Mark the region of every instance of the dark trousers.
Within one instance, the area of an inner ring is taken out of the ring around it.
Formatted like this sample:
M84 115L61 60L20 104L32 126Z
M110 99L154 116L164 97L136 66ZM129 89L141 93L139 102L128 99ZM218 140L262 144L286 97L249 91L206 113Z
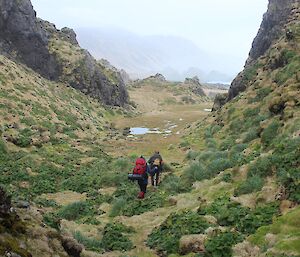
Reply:
M138 184L140 188L140 191L146 193L147 185L144 181L145 180L138 180Z
M158 186L159 180L160 171L158 169L155 174L151 176L151 182L152 186Z

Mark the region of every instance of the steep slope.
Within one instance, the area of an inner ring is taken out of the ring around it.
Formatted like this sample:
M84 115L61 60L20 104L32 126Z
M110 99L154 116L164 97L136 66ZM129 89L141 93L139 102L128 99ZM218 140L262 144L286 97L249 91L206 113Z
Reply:
M54 25L38 19L29 0L14 1L0 0L0 31L1 35L0 42L0 52L12 59L22 62L46 78L57 81L62 81L106 104L122 106L127 103L128 98L124 83L120 76L116 73L108 74L105 68L96 62L88 52L80 48L77 42L75 33L70 29L65 28L60 31L57 30Z
M73 233L63 233L58 230L60 219L53 217L49 214L54 207L62 208L54 201L47 200L43 194L53 194L67 191L67 197L62 197L70 203L87 200L89 204L79 208L84 208L90 218L81 222L97 224L94 216L97 210L100 198L95 202L94 196L98 195L97 190L103 186L114 186L125 180L126 174L120 173L114 165L112 158L103 152L102 145L110 126L108 118L124 111L100 106L99 102L64 84L52 82L43 78L27 67L12 61L0 54L0 137L0 185L12 196L13 208L2 206L6 199L0 191L0 255L15 254L22 256L78 256L83 249L73 238ZM52 230L48 225L57 228Z
M299 217L300 192L299 188L300 160L300 82L299 78L300 62L300 1L270 1L269 8L259 33L254 42L247 65L231 86L229 99L222 98L224 106L202 121L196 123L185 137L182 144L191 149L186 157L190 165L181 173L180 180L186 188L193 187L191 194L198 197L199 203L196 212L187 213L177 212L173 213L159 226L152 230L146 243L161 256L180 256L189 253L193 256L234 256L238 257L249 256L262 257L300 256Z
M245 68L233 81L229 91L228 100L230 100L240 93L240 92L244 91L255 76L256 71L259 65L258 62L259 58L266 54L266 53L270 48L273 45L283 36L290 38L294 37L297 32L293 26L293 24L297 24L299 21L299 1L295 0L282 1L280 0L273 0L269 2L268 11L264 16L261 26L257 35L253 42ZM276 66L284 66L286 63L279 63L284 60L278 60L278 63L274 64ZM280 67L274 67L275 69Z

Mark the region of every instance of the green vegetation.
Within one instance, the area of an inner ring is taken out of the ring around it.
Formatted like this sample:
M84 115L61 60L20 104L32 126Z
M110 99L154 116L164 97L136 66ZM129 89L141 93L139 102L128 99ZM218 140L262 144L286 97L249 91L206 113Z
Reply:
M259 176L255 175L248 178L240 185L235 189L234 194L235 196L239 196L243 194L248 194L254 192L260 191L262 188L264 184L264 180Z
M102 243L101 240L93 238L91 238L84 236L81 232L77 231L76 231L73 236L80 244L84 245L85 249L87 250L94 251L102 253L103 251Z
M275 120L266 128L264 130L261 136L261 139L264 146L267 147L271 144L273 139L278 135L278 129L280 128L280 124L279 122Z
M296 52L289 51L285 51L283 55L285 59L285 62L287 62L287 65L286 65L276 73L275 78L274 77L275 82L279 84L279 85L283 85L288 79L292 78L296 75L300 68L300 56L295 53Z
M125 251L129 250L133 248L132 242L128 239L128 235L135 232L132 227L127 227L120 223L108 223L105 227L103 232L102 239L96 238L91 238L84 236L81 232L77 231L74 234L74 238L80 243L84 245L87 250L94 251L102 253L106 251L112 251L116 250Z
M145 212L150 211L163 206L167 203L166 199L170 192L169 193L165 192L161 189L156 192L147 192L147 197L142 201L138 200L136 197L138 193L138 186L134 183L125 183L118 187L114 195L115 198L112 203L112 209L109 215L113 217L120 215L130 216L137 215L141 214Z
M248 103L253 103L260 102L267 96L272 92L272 88L268 87L265 87L258 89L256 93L256 96L254 98L250 98L248 99Z
M119 250L123 250L124 251L129 250L133 248L133 246L132 242L128 239L127 234L130 234L134 232L134 231L131 227L127 227L120 223L110 223L105 226L103 234L102 243L103 248L107 251Z
M179 249L179 240L183 235L196 234L202 234L209 225L200 215L194 212L190 211L182 211L184 212L173 213L167 218L159 228L154 229L148 238L147 243L148 246L155 249L164 256L166 256L166 254L177 253Z
M249 238L250 242L263 248L268 248L268 242L266 238L266 234L271 234L276 235L278 243L276 247L277 250L285 251L289 250L290 251L294 251L298 253L300 252L299 243L291 239L295 237L296 239L299 235L299 219L300 209L298 206L297 208L283 216L276 218L272 224L267 226L263 226L258 229L255 234L251 235Z
M232 246L242 241L243 241L244 237L240 234L235 232L223 232L225 233L220 233L220 234L209 239L205 244L205 250L204 257L227 257L232 256Z
M230 201L230 199L226 197L222 197L215 200L212 204L205 207L201 207L198 211L199 214L204 215L208 214L216 217L219 225L224 226L230 226L234 228L241 233L247 235L252 234L260 227L264 225L271 224L273 217L279 214L278 203L272 203L256 207L256 209L252 210L248 208L242 206L238 203Z
M246 83L253 80L257 74L258 69L262 67L262 64L258 63L256 63L244 69L243 76L243 82Z

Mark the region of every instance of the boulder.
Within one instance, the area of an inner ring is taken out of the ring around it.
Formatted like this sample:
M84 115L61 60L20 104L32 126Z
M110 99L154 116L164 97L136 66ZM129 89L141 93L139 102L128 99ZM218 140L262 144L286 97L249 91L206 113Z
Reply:
M233 257L259 257L260 255L260 248L256 246L253 246L250 242L246 241L243 242L238 244L233 247Z
M2 215L6 215L10 213L11 204L11 200L10 197L8 197L6 193L3 189L3 188L0 187L0 218Z
M180 253L184 255L192 252L199 253L199 252L203 252L205 251L205 247L204 246L207 236L202 234L196 234L192 235L186 235L181 237L179 243L179 249Z
M228 97L227 93L223 93L225 94L217 94L214 100L214 102L213 106L212 111L216 111L220 109L226 102L227 100L227 95Z
M65 236L61 238L62 244L62 245L65 250L68 254L69 256L74 257L80 257L80 255L83 250L84 249L82 245L80 244L74 239L70 237Z

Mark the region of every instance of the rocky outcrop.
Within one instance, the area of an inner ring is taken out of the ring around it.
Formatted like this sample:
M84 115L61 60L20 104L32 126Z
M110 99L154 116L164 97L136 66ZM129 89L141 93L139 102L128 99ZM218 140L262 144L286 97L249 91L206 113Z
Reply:
M197 234L193 235L186 235L181 237L180 240L179 245L180 253L184 255L193 252L197 253L201 252L204 252L205 250L205 246L204 246L207 236L202 234Z
M277 39L284 34L284 27L291 17L291 14L293 14L293 10L297 10L295 5L300 2L297 0L284 0L286 1L278 0L269 0L268 11L264 15L263 20L257 35L252 43L252 47L250 51L248 61L247 59L246 65L250 64L261 56L265 54L272 44Z
M153 76L151 76L147 79L150 79L162 82L166 82L166 79L162 74L158 73Z
M80 255L83 250L83 246L80 244L74 239L70 237L62 237L62 245L63 247L70 257L80 257Z
M22 0L18 1L14 0L0 0L0 53L8 56L22 62L45 77L52 80L57 80L61 72L61 68L56 61L55 57L49 53L48 46L48 40L49 36L45 30L39 26L36 18L36 14L29 0Z
M61 30L56 29L55 25L37 18L32 6L30 0L0 0L0 53L7 56L12 59L23 63L46 78L52 80L64 82L92 97L97 99L103 103L109 105L124 106L128 101L128 96L122 76L112 72L108 74L100 67L94 58L86 51L80 48L76 39L76 34L72 29L64 28ZM55 49L51 49L51 43L56 42ZM62 62L62 56L64 52L68 52ZM70 58L73 54L77 58ZM80 51L79 55L75 50ZM109 76L112 75L113 79Z
M219 109L226 103L228 95L227 93L223 94L217 94L215 97L214 104L212 110L213 111L217 111Z
M249 71L256 63L259 58L263 56L272 45L282 36L286 36L287 39L293 36L291 31L287 31L286 24L294 19L296 13L299 13L299 0L288 0L284 1L280 0L269 0L268 11L264 15L259 31L252 44L252 47L250 51L249 56L246 62L244 71L238 74L231 84L226 102L231 100L241 92L245 91L250 81L247 77L247 70Z
M103 73L103 69L97 63L94 58L90 55L88 51L84 51L83 56L78 66L72 70L72 76L63 76L63 79L68 83L74 88L79 90L86 94L98 99L103 103L108 105L123 106L128 100L128 96L124 81L121 78L118 73L113 72L109 75L113 76L113 83L110 78Z
M192 78L186 78L183 84L184 85L186 85L190 87L192 92L197 95L202 96L206 96L205 92L204 92L202 84L200 82L199 78L196 76Z

